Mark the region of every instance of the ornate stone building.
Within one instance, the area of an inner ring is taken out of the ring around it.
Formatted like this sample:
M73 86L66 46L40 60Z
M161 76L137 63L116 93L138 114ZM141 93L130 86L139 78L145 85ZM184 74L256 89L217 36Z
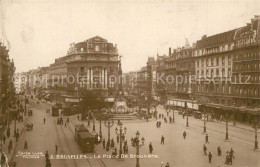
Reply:
M102 96L109 98L115 98L117 90L118 80L119 82L118 74L119 62L120 62L118 53L117 46L98 36L89 39L82 42L76 43L71 44L66 56L56 59L54 63L50 65L49 72L49 84L50 92L56 95L59 100L66 103L75 103L79 102L81 94L85 90L102 90Z

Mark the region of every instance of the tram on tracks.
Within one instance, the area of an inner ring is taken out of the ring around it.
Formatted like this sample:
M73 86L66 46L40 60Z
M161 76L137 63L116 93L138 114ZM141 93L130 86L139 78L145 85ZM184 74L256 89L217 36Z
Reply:
M79 145L83 153L84 152L88 153L92 153L94 152L95 136L90 133L88 129L83 125L85 124L77 124L79 125L75 125L75 139Z
M52 106L52 116L59 116L59 108L55 106Z

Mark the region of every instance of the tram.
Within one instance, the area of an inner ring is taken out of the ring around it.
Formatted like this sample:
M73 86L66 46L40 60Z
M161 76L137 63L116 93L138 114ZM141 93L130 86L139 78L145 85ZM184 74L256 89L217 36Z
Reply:
M90 133L88 129L83 125L85 124L77 124L79 125L75 125L75 139L79 145L83 153L84 152L88 153L92 153L94 152L94 148L95 136Z
M54 106L52 106L52 116L59 116L59 108Z

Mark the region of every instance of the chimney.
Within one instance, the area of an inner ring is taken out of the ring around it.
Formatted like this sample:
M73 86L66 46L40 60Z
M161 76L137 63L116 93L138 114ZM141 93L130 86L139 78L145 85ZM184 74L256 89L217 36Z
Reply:
M169 47L169 54L170 56L172 52L171 51L171 47Z
M208 35L203 35L201 39L205 39L207 36Z

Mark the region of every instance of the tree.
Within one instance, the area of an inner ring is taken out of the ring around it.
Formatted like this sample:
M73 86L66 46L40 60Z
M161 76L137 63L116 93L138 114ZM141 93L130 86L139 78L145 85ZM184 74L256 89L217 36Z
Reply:
M89 112L89 111L98 110L104 108L105 104L104 99L103 99L100 91L96 90L84 90L86 91L82 92L82 97L81 106Z

